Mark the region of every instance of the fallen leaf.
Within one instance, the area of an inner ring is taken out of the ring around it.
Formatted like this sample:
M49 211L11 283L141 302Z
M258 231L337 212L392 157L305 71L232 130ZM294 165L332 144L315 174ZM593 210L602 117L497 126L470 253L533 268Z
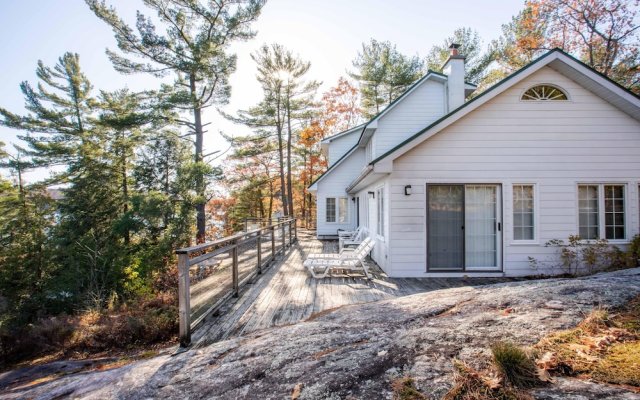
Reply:
M297 400L300 396L302 391L303 385L302 383L297 383L299 384L296 384L293 390L291 397L292 400Z
M507 315L513 312L514 310L513 308L509 307L502 310L503 315Z
M555 368L557 364L557 360L555 356L552 352L546 352L546 353L542 355L543 356L536 360L536 365L541 369L546 370L550 370L555 369Z

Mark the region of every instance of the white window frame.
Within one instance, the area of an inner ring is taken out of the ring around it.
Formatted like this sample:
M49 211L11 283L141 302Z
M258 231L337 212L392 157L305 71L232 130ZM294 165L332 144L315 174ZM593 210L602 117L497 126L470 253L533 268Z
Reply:
M325 198L325 223L329 224L346 225L350 223L350 213L348 200L349 198L345 196L330 196ZM333 222L328 220L328 211L327 213L328 201L330 199L334 199L335 203L335 213L334 218ZM346 217L344 222L340 222L341 203L341 199L347 199L343 202L346 204L345 210L346 209L345 213Z
M384 241L386 224L385 223L385 203L384 186L380 186L375 189L376 207L376 216L377 220L376 233L377 237Z
M535 245L539 244L539 201L538 186L536 183L526 182L520 182L511 184L511 227L510 231L511 239L511 243L517 245L521 244L524 245ZM533 239L519 240L515 238L515 224L514 213L515 215L514 203L515 199L514 188L519 186L530 186L534 189L532 190L533 198Z
M325 199L325 223L332 224L333 224L337 223L338 215L338 202L337 197L328 197L326 198ZM334 217L333 221L329 221L329 215L328 208L329 200L333 200L334 202L334 213L333 217Z
M337 223L342 224L348 224L349 222L349 198L347 197L338 197L337 200L337 215L336 219ZM341 221L341 215L343 211L344 211L344 217L344 221ZM344 210L343 209L343 204L344 206Z
M622 182L609 181L605 182L579 182L576 186L576 231L578 235L580 230L579 213L579 186L597 186L598 190L598 239L583 239L583 242L593 241L600 239L605 239L610 243L615 244L620 244L629 243L629 239L632 235L630 233L630 207L629 186L627 182ZM625 238L621 239L608 239L606 238L605 213L605 195L604 186L623 186L624 204L624 218Z

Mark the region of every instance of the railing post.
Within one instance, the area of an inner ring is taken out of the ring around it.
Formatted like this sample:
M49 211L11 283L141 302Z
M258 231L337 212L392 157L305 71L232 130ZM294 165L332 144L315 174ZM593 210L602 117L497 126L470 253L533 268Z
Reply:
M283 222L281 223L282 233L282 251L283 259L286 251L286 240L285 227L285 223Z
M288 222L289 227L289 247L291 247L292 243L292 221L294 221L294 219L293 219Z
M271 225L270 229L271 231L271 247L272 251L271 253L272 261L275 260L275 253L276 249L275 242L275 232L274 225Z
M257 266L258 274L262 274L262 260L261 251L262 233L262 229L260 229L258 233L257 240Z
M180 347L187 347L191 344L190 299L190 287L189 264L189 257L188 253L178 254L179 286L179 329Z
M294 232L295 242L298 242L297 231L297 219L294 219Z
M238 241L237 239L233 241L234 245L232 252L232 278L233 296L238 298L239 292L238 266Z

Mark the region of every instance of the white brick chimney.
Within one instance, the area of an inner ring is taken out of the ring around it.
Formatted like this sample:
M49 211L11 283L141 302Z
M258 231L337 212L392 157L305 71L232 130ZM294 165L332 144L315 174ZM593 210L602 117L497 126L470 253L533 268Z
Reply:
M449 48L450 50L450 55L443 67L443 73L448 76L446 90L448 107L447 112L450 112L462 105L465 99L465 57L458 53L459 44L452 43Z

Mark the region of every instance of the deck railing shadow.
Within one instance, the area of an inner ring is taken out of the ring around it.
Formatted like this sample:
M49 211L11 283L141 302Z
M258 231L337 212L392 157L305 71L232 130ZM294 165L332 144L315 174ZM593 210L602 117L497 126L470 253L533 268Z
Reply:
M241 288L249 282L275 261L278 255L285 255L297 238L296 218L289 218L254 230L240 233L211 242L176 250L178 257L179 281L179 325L180 345L185 348L191 344L191 334L204 320L207 316L217 311L230 297L237 297Z

